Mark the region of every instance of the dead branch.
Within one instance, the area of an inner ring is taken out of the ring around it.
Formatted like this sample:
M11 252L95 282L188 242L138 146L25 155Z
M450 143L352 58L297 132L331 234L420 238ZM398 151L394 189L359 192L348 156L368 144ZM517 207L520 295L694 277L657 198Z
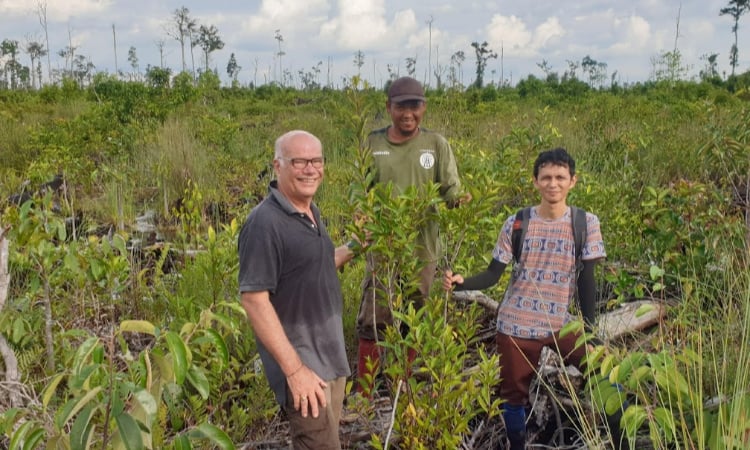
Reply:
M1 333L0 336L0 353L3 359L5 368L5 376L7 383L8 396L10 403L10 407L17 407L21 406L21 398L20 393L17 388L19 384L18 362L15 354L5 338ZM9 246L8 242L5 238L5 229L0 236L0 313L4 307L8 294L10 280L10 276L8 268L8 250Z

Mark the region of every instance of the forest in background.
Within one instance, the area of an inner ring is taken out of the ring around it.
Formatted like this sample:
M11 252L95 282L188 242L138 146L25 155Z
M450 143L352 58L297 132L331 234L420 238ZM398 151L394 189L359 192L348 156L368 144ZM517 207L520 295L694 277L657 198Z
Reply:
M411 193L392 199L362 190L367 156L361 145L368 130L386 125L385 92L353 77L344 89L292 89L276 85L224 88L210 70L195 79L187 72L129 83L100 73L85 88L72 78L34 91L0 90L0 198L5 199L1 225L8 247L8 285L0 313L1 369L0 432L8 448L230 448L262 439L281 416L260 369L252 333L238 304L236 241L239 225L267 190L275 137L291 129L306 129L321 138L326 156L326 178L316 198L336 244L369 226L376 246L388 252L393 270L414 271L408 232L418 226L416 212L435 201L429 193ZM446 256L442 264L469 273L485 268L502 221L518 208L537 201L529 174L537 152L557 146L568 148L578 161L579 182L569 201L600 216L608 257L598 275L603 311L637 299L656 299L670 306L667 320L626 347L612 342L591 365L623 386L625 392L591 395L602 403L625 394L631 403L625 427L657 448L746 448L750 426L747 363L750 338L750 287L748 273L750 161L749 74L735 76L731 87L721 82L655 81L625 88L596 89L576 79L527 77L516 86L429 90L425 126L442 132L453 146L464 183L475 199L464 208L440 211ZM391 379L405 379L400 349L415 345L427 349L417 364L433 377L408 383L409 396L398 405L393 426L404 448L457 448L477 417L498 415L499 405L491 390L498 373L490 355L479 351L479 370L463 376L462 371L478 361L467 356L479 325L476 310L460 306L435 291L434 309L401 312L415 334L387 341L396 359ZM363 266L360 258L340 274L345 298L345 333L351 350ZM351 220L361 212L380 218L376 227ZM373 430L372 447L382 446L383 430ZM505 281L487 293L499 300Z

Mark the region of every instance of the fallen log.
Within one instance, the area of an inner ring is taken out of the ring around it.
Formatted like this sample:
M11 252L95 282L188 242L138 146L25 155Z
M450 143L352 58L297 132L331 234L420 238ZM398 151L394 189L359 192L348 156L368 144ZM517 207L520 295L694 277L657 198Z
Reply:
M658 323L666 315L666 308L663 303L647 300L641 300L624 304L617 309L601 314L598 319L597 335L601 338L609 340L620 338L638 331L642 331ZM477 303L487 309L491 314L495 314L499 305L497 301L480 291L459 291L452 294L455 300Z

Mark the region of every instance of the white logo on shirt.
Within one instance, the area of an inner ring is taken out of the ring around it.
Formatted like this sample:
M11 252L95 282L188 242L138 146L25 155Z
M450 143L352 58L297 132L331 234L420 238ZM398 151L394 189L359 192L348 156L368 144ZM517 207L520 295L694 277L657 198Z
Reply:
M433 167L435 163L435 156L431 153L429 153L425 152L420 155L420 165L425 169L429 169Z

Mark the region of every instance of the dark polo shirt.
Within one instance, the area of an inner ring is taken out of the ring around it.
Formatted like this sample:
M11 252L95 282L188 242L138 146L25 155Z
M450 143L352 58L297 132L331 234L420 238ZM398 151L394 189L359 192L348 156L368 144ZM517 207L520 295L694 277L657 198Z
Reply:
M272 181L267 197L251 211L241 230L238 242L239 264L239 292L268 291L273 306L288 338L304 363L326 381L350 374L344 341L342 320L343 300L335 265L334 253L335 248L320 217L320 212L314 203L312 209L317 226L305 215L295 210ZM281 406L286 404L286 378L278 365L258 339L257 346L269 382Z

